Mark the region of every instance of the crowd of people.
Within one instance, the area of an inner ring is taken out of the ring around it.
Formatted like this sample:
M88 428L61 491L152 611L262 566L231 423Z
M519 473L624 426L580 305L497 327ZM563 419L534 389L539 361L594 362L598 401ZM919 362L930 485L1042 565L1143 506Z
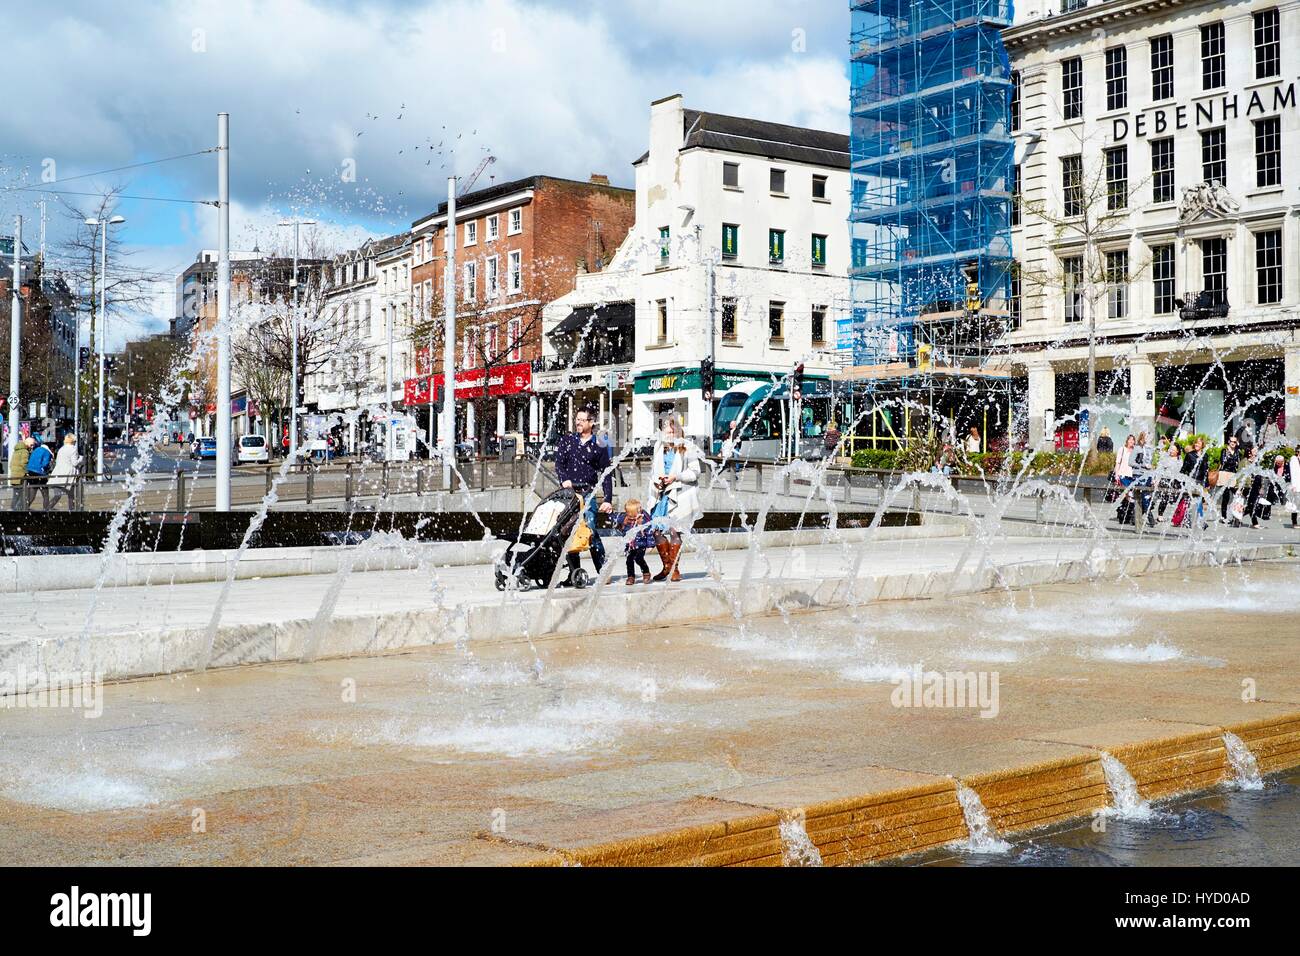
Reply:
M1300 525L1300 453L1268 455L1260 446L1243 439L1240 435L1230 436L1222 449L1216 467L1211 468L1211 454L1203 437L1194 436L1187 447L1166 436L1153 448L1145 432L1128 436L1116 452L1112 478L1120 504L1115 518L1123 525L1139 521L1137 507L1150 527L1166 521L1179 528L1195 522L1207 528L1206 507L1218 509L1220 519L1234 527L1259 528L1261 520L1270 520L1275 504L1289 513L1291 527ZM1101 439L1109 439L1104 429Z

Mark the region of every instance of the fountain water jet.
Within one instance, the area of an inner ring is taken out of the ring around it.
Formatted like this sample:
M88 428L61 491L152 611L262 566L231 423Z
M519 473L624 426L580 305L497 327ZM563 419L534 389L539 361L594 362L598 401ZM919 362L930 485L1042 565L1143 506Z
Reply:
M1255 757L1240 737L1226 730L1222 735L1230 766L1233 773L1233 785L1239 790L1263 790L1263 780Z

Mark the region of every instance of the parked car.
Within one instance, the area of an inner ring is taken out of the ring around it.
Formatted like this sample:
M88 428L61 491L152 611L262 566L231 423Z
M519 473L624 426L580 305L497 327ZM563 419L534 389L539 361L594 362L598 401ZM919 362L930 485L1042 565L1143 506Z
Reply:
M268 446L264 436L255 434L241 436L238 444L237 459L239 463L268 463L270 459Z
M191 452L190 456L192 460L215 459L217 456L217 443L215 437L197 438L191 447Z

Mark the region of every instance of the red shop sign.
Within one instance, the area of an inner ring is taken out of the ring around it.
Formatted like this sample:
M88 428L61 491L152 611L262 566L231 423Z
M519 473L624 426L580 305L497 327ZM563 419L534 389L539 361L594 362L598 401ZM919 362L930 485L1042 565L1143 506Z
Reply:
M531 363L514 363L491 368L491 379L487 384L486 394L490 397L502 397L531 391ZM485 397L484 381L485 369L477 368L457 372L455 376L455 399L461 401ZM404 380L404 402L408 405L428 404L430 400L429 376L422 376ZM434 387L441 388L445 377L440 374L432 377Z

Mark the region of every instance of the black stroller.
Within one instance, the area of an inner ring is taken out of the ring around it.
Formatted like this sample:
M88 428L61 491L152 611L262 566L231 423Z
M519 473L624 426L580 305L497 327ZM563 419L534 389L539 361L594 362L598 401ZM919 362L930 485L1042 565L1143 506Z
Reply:
M496 536L512 543L497 561L495 568L495 585L498 590L505 590L508 579L517 578L520 589L548 586L558 564L565 556L565 545L582 512L583 498L573 490L561 488L542 500L528 517L521 532ZM584 588L591 582L590 575L578 566L561 582L561 586Z

